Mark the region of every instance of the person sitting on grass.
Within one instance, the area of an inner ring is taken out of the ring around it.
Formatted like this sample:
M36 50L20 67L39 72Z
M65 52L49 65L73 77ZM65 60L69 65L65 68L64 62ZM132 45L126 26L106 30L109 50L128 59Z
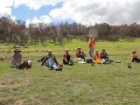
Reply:
M20 66L22 58L21 51L22 50L16 49L14 51L13 57L12 55L11 67L16 68L18 68Z
M109 59L108 54L107 54L105 49L102 49L101 53L100 54L101 63L105 64L109 64L113 61Z
M81 58L84 63L86 60L85 58L87 56L85 54L80 47L78 47L76 53L76 57Z
M100 58L100 54L99 54L98 50L96 50L94 55L93 58L94 63L100 64L101 62Z
M62 69L59 65L57 61L55 56L53 55L51 49L50 51L49 49L48 54L43 60L41 64L42 65L46 66L51 70L57 70L55 71L59 70L63 70Z
M133 62L140 63L140 58L138 58L138 55L136 51L132 51L131 58L131 62Z
M11 67L21 69L27 68L27 69L31 68L32 63L31 60L23 61L22 63L22 59L21 50L17 49L15 50L14 51L14 55L12 57Z
M71 56L68 49L67 50L66 48L65 53L63 56L63 64L68 65L73 65L73 59L72 61Z

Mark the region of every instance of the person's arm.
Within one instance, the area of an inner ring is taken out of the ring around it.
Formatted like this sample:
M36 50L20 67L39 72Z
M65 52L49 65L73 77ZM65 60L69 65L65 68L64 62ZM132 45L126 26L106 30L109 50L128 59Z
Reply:
M105 52L106 58L108 58L108 54L106 53Z
M103 53L100 53L101 60L102 59L104 58Z
M20 53L19 60L18 62L21 63L22 59L22 55Z
M41 58L40 61L43 62L43 61L45 57L45 56Z
M83 52L85 51L83 51L81 52L83 56L85 56L87 55Z
M44 64L48 58L48 56L44 57L44 58L41 64L41 65L45 65Z
M64 54L63 57L63 59L66 59L66 54Z
M130 57L131 62L133 62L134 56L135 55L131 54L131 59Z
M79 54L77 50L76 53L76 57L79 57Z
M55 56L53 57L56 64L58 65L58 63Z

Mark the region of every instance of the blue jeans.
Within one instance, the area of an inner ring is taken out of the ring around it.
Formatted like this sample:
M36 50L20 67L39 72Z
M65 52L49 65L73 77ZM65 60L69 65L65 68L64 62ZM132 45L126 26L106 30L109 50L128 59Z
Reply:
M49 59L46 61L46 65L47 67L55 70L58 69L58 66L53 60Z

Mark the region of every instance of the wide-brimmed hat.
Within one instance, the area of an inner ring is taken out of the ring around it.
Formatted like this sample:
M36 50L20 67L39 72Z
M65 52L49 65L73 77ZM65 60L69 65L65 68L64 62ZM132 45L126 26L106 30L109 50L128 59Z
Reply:
M15 49L14 52L21 52L21 50L19 49Z

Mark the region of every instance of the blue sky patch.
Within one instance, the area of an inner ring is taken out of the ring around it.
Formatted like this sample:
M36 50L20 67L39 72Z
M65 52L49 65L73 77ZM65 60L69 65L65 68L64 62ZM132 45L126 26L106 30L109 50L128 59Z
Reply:
M29 9L26 5L21 5L17 8L12 8L12 12L13 16L17 17L16 18L16 20L20 20L24 21L28 19L31 19L35 17L40 17L44 15L49 15L49 12L54 9L57 8L61 8L63 4L62 2L60 3L58 3L54 6L43 6L38 10L33 10Z

